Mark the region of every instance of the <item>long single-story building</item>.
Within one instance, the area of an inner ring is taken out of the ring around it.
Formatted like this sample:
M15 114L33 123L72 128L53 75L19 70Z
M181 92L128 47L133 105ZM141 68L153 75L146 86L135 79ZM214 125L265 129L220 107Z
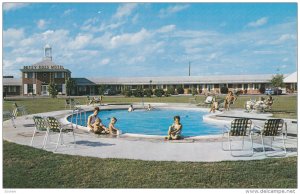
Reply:
M69 78L74 80L76 87L71 91L71 95L98 95L100 86L122 92L126 90L145 89L152 89L150 90L161 89L166 90L171 87L176 88L180 87L184 89L184 93L190 93L193 91L199 94L204 94L208 92L221 93L221 88L225 87L235 92L239 91L243 94L260 94L264 88L270 88L271 84L270 81L274 75L273 74L243 75L225 75L203 76L149 77L133 77L107 78L103 77L99 78L71 78L71 71L60 65L58 65L52 61L52 50L51 46L47 45L44 48L44 55L43 60L35 64L27 66L26 65L21 69L22 75L21 79L8 76L3 76L3 91L5 96L14 95L21 95L25 96L30 95L40 95L49 96L48 87L50 83L54 83L56 86L59 94L66 95L66 82ZM286 92L297 92L297 71L291 74L284 75L286 86Z

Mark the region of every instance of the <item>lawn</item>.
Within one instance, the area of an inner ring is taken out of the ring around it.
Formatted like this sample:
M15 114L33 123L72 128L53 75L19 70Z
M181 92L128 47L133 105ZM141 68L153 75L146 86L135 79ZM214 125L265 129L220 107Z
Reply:
M18 98L14 99L5 100L3 106L3 110L12 110L12 102L16 102L20 105L25 105L27 108L29 113L34 114L32 113L46 112L64 109L65 107L65 99L61 98L52 99L50 98ZM271 111L270 112L274 114L274 117L289 118L297 119L297 96L283 95L281 96L272 96L275 100ZM189 99L193 97L190 96L173 96L169 97L165 97L157 98L159 97L146 98L148 97L143 98L144 102L151 102L174 103L189 103ZM104 103L142 103L142 98L128 97L110 97L104 96ZM261 96L256 95L254 96L250 96L239 96L238 99L232 107L233 108L243 108L246 101L250 99L257 99ZM86 104L86 97L76 97L76 101L78 101L82 104ZM196 99L197 103L203 102L205 100L205 96L197 96ZM223 98L226 96L221 96L218 98Z
M278 159L269 159L253 161L238 161L234 162L230 161L222 162L161 162L119 159L105 159L57 154L52 153L42 150L3 141L3 187L6 188L297 188L297 158L293 157Z

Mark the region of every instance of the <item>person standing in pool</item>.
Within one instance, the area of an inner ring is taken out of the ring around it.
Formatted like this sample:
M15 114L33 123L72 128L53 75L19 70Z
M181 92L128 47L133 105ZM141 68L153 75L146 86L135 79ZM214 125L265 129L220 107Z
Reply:
M181 138L182 127L183 127L181 123L180 122L180 116L174 116L174 123L170 126L168 132L168 136L164 138L168 140L177 140Z
M134 110L133 105L130 105L129 109L128 107L128 112L133 112Z
M91 114L88 118L87 122L87 126L91 131L95 131L93 130L94 128L94 124L97 118L99 118L98 115L98 114L100 111L99 107L95 107L94 110L93 114Z

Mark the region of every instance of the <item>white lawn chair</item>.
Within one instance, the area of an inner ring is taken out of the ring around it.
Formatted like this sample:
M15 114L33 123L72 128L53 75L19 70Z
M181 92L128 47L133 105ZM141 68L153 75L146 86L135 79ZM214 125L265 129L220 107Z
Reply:
M32 138L30 145L33 146L33 144L34 138L37 132L47 132L47 123L45 119L43 117L39 116L34 116L33 118L35 125L35 127ZM43 142L43 147L42 145L43 149L45 145L46 135L45 133L44 141Z

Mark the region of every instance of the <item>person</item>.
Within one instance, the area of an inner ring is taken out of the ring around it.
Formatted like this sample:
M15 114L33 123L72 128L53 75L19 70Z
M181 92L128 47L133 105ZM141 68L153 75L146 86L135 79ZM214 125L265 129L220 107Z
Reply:
M214 99L216 98L213 98L210 111L211 112L215 113L215 110L217 110L219 105L219 102Z
M148 104L147 110L150 111L154 108L153 107L152 108L150 104Z
M103 97L101 94L99 99L100 101L100 105L102 105Z
M91 130L93 131L94 126L93 126L95 122L98 117L98 114L100 111L99 107L95 107L94 110L93 114L91 114L88 118L87 123L87 127Z
M117 121L118 120L114 117L112 117L110 122L109 125L108 130L110 134L115 135L120 135L121 134L121 130L120 130L114 126Z
M232 91L229 91L226 97L224 102L224 106L225 110L229 110L230 103L231 105L236 99L236 97L234 96Z
M170 126L168 132L168 136L164 138L166 139L169 140L177 140L181 138L182 124L180 122L180 116L174 116L174 123Z
M101 119L98 117L97 119L96 117L95 123L93 125L92 131L96 134L105 134L109 133L109 131L102 123Z
M128 112L130 112L134 111L133 105L130 105L128 109Z
M269 93L267 100L266 98L265 103L269 109L270 110L271 110L271 106L272 106L274 100L273 99L271 95Z

